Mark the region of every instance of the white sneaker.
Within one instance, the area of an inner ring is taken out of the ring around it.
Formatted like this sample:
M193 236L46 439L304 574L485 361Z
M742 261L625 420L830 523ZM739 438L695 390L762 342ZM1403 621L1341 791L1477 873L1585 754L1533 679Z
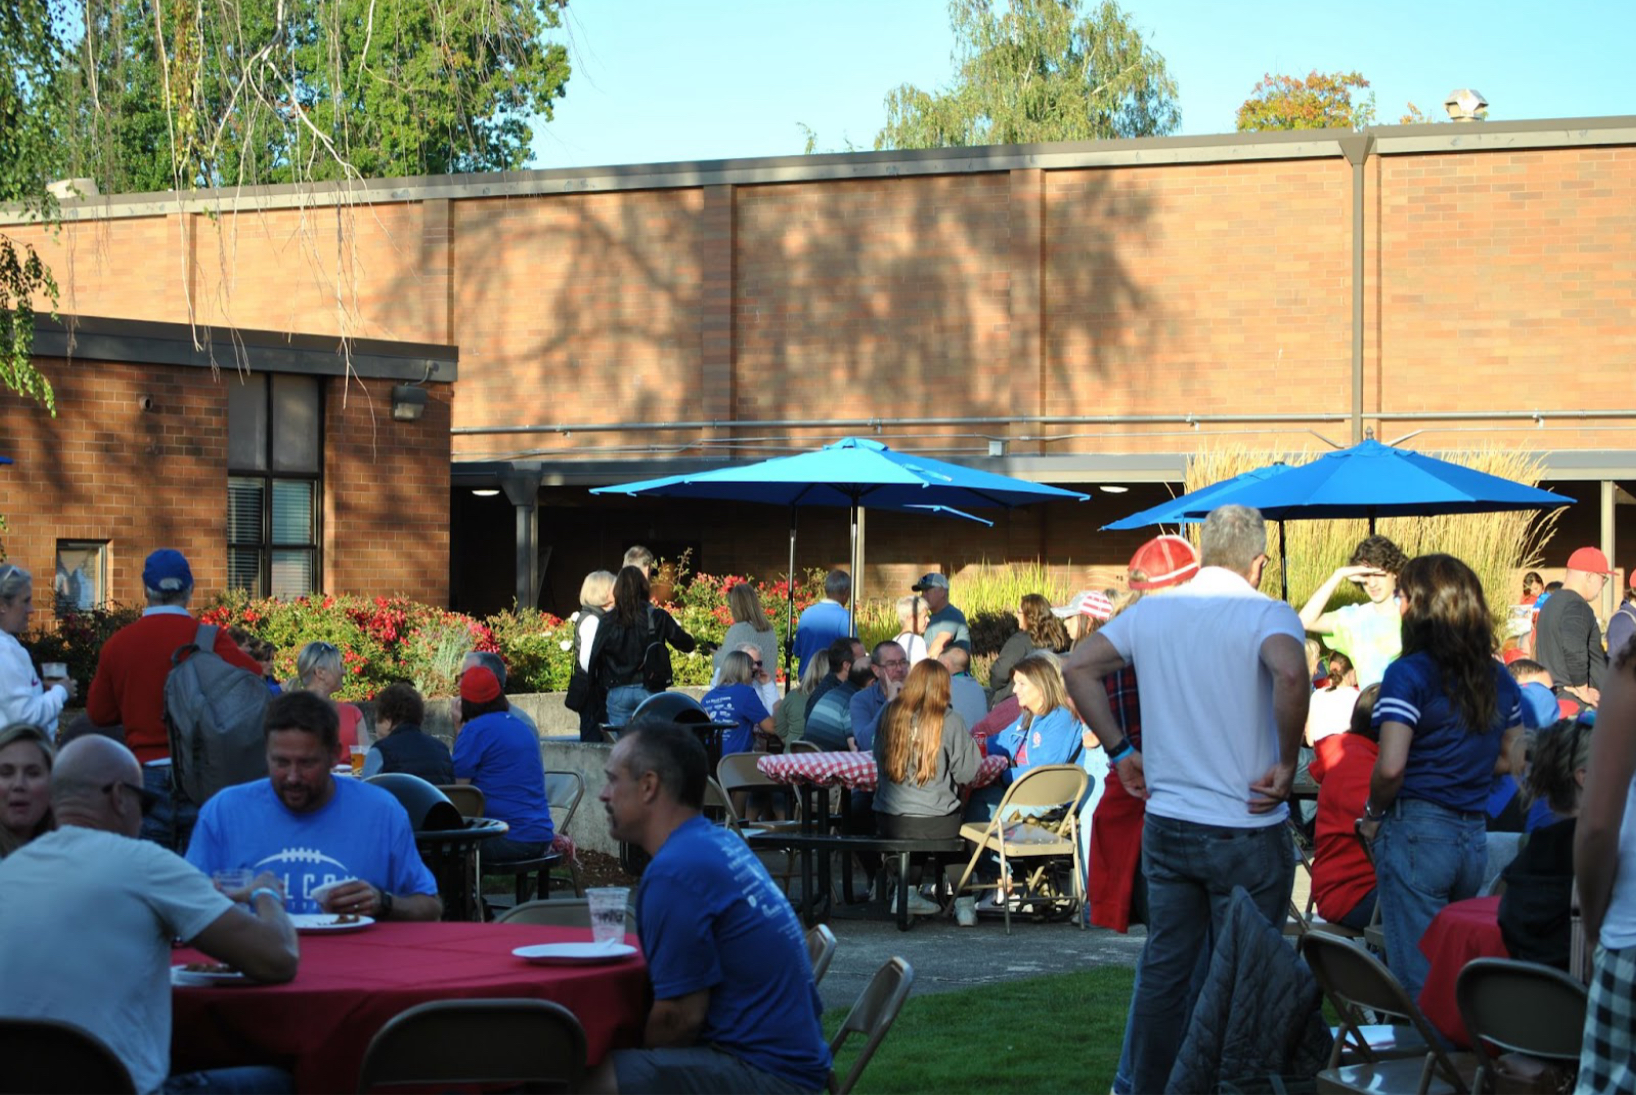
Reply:
M963 896L955 898L954 905L955 918L958 925L964 927L972 927L977 925L976 898L971 896Z
M943 911L936 903L928 899L915 890L911 889L908 894L907 903L908 912L912 915L934 915ZM898 911L897 896L894 892L890 908L891 914L896 915Z

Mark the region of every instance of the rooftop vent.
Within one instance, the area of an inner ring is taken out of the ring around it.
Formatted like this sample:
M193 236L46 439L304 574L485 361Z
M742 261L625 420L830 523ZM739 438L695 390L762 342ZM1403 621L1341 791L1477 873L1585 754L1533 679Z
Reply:
M1478 91L1467 88L1453 90L1443 102L1451 120L1457 122L1471 122L1483 120L1486 116L1489 104Z

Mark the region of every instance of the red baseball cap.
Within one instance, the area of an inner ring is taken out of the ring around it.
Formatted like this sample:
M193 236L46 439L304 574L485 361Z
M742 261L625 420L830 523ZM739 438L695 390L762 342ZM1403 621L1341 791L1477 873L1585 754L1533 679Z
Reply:
M1129 587L1136 590L1155 590L1181 584L1192 579L1199 572L1199 560L1197 552L1185 538L1174 535L1162 535L1151 540L1141 546L1131 559L1129 569L1132 574L1141 573L1141 578L1131 578Z
M497 678L491 670L482 666L473 666L460 677L459 690L463 700L474 703L483 703L492 701L501 695L501 688Z
M1610 574L1612 569L1604 553L1599 548L1587 546L1575 550L1567 559L1567 569L1588 573L1606 575Z

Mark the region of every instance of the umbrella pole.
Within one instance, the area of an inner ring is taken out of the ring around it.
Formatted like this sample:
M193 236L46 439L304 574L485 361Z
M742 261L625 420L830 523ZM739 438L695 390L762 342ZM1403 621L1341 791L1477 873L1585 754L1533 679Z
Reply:
M783 657L786 680L785 696L790 693L792 681L792 660L794 641L793 603L796 589L796 583L794 570L797 529L797 507L792 504L790 508L789 541L789 568L787 574L786 628Z
M1368 513L1368 535L1373 537L1376 533L1376 511L1372 506Z
M859 506L855 497L850 507L850 564L852 583L852 593L848 601L849 615L849 630L851 635L857 636L856 611L861 585L861 577L858 572L859 520Z
M1280 557L1281 599L1288 602L1287 544L1285 524L1281 518L1278 522Z

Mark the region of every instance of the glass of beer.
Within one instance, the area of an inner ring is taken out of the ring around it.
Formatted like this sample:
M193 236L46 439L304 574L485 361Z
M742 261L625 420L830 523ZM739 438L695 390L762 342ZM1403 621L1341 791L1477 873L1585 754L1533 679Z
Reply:
M364 769L367 750L364 746L353 745L350 750L350 760L352 772L355 777L361 777Z

